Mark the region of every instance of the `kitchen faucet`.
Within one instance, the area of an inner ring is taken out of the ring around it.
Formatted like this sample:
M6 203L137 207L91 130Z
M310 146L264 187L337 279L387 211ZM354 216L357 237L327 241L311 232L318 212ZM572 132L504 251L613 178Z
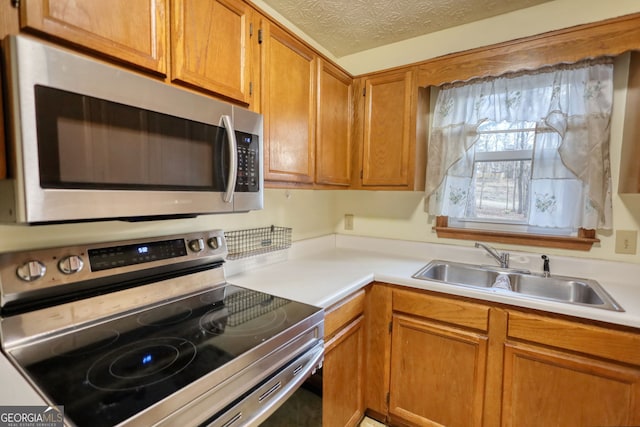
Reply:
M485 249L488 253L500 263L500 268L509 268L509 253L505 252L499 253L498 251L491 247L482 243L476 242L475 245L476 248L481 248Z

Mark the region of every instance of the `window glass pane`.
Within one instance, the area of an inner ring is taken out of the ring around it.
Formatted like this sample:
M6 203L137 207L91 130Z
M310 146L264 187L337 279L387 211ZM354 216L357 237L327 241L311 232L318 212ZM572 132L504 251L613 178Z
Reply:
M517 123L501 122L497 123L493 122L484 122L477 129L479 136L478 140L475 145L476 152L510 151L513 150L532 150L534 146L535 128L535 122L521 122Z
M474 196L469 198L471 202L467 207L467 219L487 219L513 221L526 221L528 217L531 168L531 160L523 160L519 161L509 161L475 162L474 177L471 190Z

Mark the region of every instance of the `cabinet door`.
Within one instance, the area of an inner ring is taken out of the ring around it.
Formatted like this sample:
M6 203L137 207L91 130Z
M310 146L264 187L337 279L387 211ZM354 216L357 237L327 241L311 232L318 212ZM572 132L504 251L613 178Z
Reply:
M266 25L263 29L263 83L262 88L263 102L265 150L264 160L265 168L265 180L304 183L312 183L314 178L315 152L315 109L316 57L312 50L275 25Z
M504 387L503 397L502 426L524 427L553 426L563 427L640 425L640 369L627 367L535 346L507 345L505 352Z
M364 134L362 161L362 186L400 187L410 187L413 181L414 167L413 162L415 150L415 126L411 125L416 121L412 118L413 102L412 71L393 73L367 79L365 85Z
M21 27L42 32L103 54L162 74L166 73L165 41L166 37L167 0L141 0L137 1L123 0L87 0L79 2L75 0L30 0L20 3Z
M247 104L250 102L250 76L251 48L253 41L253 35L251 31L251 19L252 9L245 3L239 0L173 0L172 5L171 24L172 68L171 77L174 81L201 88Z
M482 422L482 412L486 365L487 345L487 336L404 315L393 314L389 413L393 422L397 417L403 422L408 422L412 425L423 425L455 427L481 426Z
M329 427L342 426L349 427L358 425L364 413L363 388L364 348L364 317L360 316L340 331L326 344L323 368L323 426Z
M351 175L350 168L351 134L352 78L327 62L319 60L318 85L316 157L316 183L322 184L346 186L350 184Z

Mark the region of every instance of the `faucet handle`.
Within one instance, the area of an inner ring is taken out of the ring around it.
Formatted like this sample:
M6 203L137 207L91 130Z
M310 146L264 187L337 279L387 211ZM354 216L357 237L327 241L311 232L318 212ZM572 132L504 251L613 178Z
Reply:
M501 252L500 254L501 264L505 267L503 268L508 268L509 266L509 260L510 254L507 252Z
M550 260L548 256L546 255L542 255L541 257L543 261L543 273L544 277L549 277L550 275L550 266L549 264Z

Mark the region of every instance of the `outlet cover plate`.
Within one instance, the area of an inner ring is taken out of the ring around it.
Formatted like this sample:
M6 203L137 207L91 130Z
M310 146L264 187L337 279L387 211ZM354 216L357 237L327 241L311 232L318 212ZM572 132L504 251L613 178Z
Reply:
M347 230L353 230L354 224L354 215L352 214L345 214L344 219L344 229Z
M637 230L616 230L615 249L615 253L624 254L636 254L637 248Z

